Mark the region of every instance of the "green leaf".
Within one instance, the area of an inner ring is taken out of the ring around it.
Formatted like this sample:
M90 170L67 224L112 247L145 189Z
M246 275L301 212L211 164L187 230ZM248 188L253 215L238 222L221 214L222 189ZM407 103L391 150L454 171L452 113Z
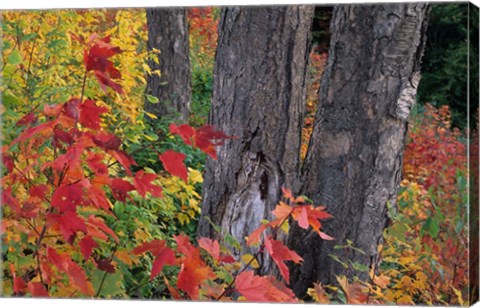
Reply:
M56 39L58 40L54 40L48 44L48 49L52 49L58 47L66 47L68 46L68 42L62 39Z
M404 242L405 242L405 235L409 228L404 224L399 222L394 224L388 229L388 233L398 240Z
M21 52L16 49L8 56L7 60L8 64L15 65L22 63L23 59L22 58Z
M147 94L146 97L149 102L149 103L154 104L155 104L159 103L159 99L157 97L150 95Z
M4 41L1 43L0 44L3 44L2 49L4 50L8 50L11 46L12 45L11 42L7 41Z
M336 255L330 254L329 255L330 257L337 262L341 264L344 268L348 268L348 265L344 262L339 259Z
M28 34L24 36L20 39L20 42L30 41L31 40L36 37L37 37L37 33L32 33Z
M439 229L438 221L432 217L429 217L425 222L422 227L420 231L420 232L422 236L426 233L427 233L433 238L434 238L438 235Z
M369 271L369 267L367 265L361 264L357 262L350 262L350 265L351 263L353 269L357 271L367 272Z
M106 274L105 279L103 282L101 289L99 293L99 297L108 298L121 297L125 297L125 292L123 284L123 277L120 271L117 270L117 272L110 274ZM105 272L95 269L92 279L92 283L93 287L96 292L98 291L102 282Z
M11 110L19 106L21 102L17 97L11 94L6 92L2 92L2 103L6 108Z

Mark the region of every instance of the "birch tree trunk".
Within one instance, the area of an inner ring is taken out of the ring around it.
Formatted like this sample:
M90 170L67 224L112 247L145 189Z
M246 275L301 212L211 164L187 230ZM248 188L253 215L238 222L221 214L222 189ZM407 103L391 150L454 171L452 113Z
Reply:
M298 188L297 180L300 166L299 155L302 120L306 95L305 80L309 47L309 31L314 8L310 6L289 6L285 7L227 7L222 10L219 28L219 39L215 61L213 95L209 122L228 134L239 138L227 141L225 145L219 148L217 161L207 160L203 192L202 216L208 216L214 223L221 226L226 233L232 235L244 245L244 238L257 228L263 219L268 219L281 196L281 187ZM219 237L208 221L202 217L199 223L198 236ZM269 264L264 264L263 268L268 270Z
M318 281L336 284L335 275L357 276L365 282L368 278L368 271L362 272L350 266L346 269L329 255L333 255L344 263L353 262L370 267L377 263L377 249L382 239L382 234L388 220L388 207L395 207L402 167L402 158L410 110L415 102L416 90L419 81L421 60L425 39L428 5L423 3L400 4L358 5L340 5L335 7L331 24L331 39L328 62L321 84L319 102L314 129L303 169L302 193L309 197L318 205L324 205L334 217L324 222L325 232L334 237L335 241L325 241L313 234L307 234L297 229L290 234L289 245L303 257L304 261L300 269L293 267L292 286L297 295L305 294L306 289ZM350 239L355 247L361 249L363 253L353 249L334 249L334 245L345 245Z
M150 58L148 65L152 71L156 70L160 70L160 76L156 74L147 75L147 81L146 94L151 95L158 98L159 103L153 104L147 100L145 103L145 110L159 117L169 115L173 115L175 119L184 122L188 120L189 109L191 98L191 80L190 71L189 48L188 26L186 18L186 10L183 8L148 8L147 13L148 39L148 50L156 49L160 51L157 58L158 62Z

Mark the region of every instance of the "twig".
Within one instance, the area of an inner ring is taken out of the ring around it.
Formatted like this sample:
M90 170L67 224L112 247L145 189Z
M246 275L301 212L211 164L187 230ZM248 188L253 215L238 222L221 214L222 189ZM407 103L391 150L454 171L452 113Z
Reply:
M105 280L108 273L109 272L105 271L101 281L98 289L96 293L95 297L98 297L103 286ZM117 242L113 250L112 254L109 259L109 263L111 263L117 250L118 244Z

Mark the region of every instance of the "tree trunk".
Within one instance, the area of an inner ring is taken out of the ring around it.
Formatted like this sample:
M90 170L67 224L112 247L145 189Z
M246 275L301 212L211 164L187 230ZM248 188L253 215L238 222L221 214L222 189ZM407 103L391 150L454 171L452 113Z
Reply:
M303 294L315 282L336 283L335 275L356 276L366 282L368 278L368 271L362 272L350 265L347 269L328 255L334 255L343 262L357 262L362 265L373 266L377 261L377 248L382 239L382 234L388 220L388 207L395 207L402 166L402 157L407 129L407 123L410 111L415 101L426 29L428 5L421 3L406 4L358 5L339 5L334 10L331 26L332 35L327 66L322 79L318 108L313 132L303 169L302 193L310 198L318 205L325 205L333 217L323 223L326 234L334 237L335 241L325 241L312 234L308 235L297 229L290 234L289 244L305 259L301 268L294 271L292 278L294 291L298 295ZM344 245L351 239L353 246L362 250L364 254L352 249L334 249L334 245Z
M153 104L146 100L145 105L145 110L159 117L170 115L183 122L188 120L189 109L191 98L191 85L189 51L189 46L188 27L185 9L181 8L149 8L147 12L148 38L148 50L156 49L160 51L157 57L158 63L152 59L148 60L151 71L160 70L160 76L154 73L147 75L147 81L146 94L159 98L159 103Z
M290 6L286 7L229 7L222 10L219 28L219 37L214 72L214 86L210 119L211 123L229 135L237 136L218 149L218 161L207 160L203 192L202 216L208 217L216 224L221 226L226 234L231 234L244 245L244 238L257 228L263 219L268 218L281 196L281 186L296 189L299 170L299 153L301 137L301 126L306 95L305 80L309 47L309 32L313 11L312 6ZM202 217L198 229L198 236L218 237L208 221Z

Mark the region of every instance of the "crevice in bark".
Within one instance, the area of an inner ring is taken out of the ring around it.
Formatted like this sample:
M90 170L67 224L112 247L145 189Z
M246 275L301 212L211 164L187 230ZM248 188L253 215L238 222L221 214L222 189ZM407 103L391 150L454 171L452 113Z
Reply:
M308 58L309 30L314 8L310 6L289 6L285 7L239 7L222 9L222 13L214 72L214 86L210 122L226 133L239 137L228 141L217 150L218 160L214 162L207 161L203 194L202 215L208 215L212 221L237 238L244 247L243 253L253 251L245 246L244 238L258 227L262 219L271 219L271 213L281 196L281 187L298 187L299 155L302 117L304 108L306 63ZM216 236L204 218L199 221L198 236ZM263 255L264 272L271 271L271 262Z

